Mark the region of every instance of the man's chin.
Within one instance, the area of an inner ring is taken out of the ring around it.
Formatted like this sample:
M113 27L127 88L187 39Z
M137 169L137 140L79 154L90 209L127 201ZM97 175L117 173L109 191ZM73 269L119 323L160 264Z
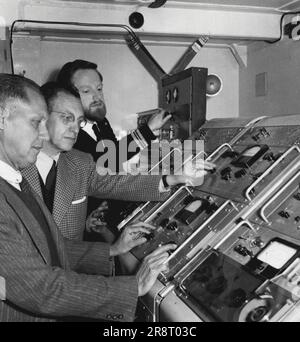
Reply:
M104 120L104 119L106 115L106 110L101 110L97 109L99 110L90 110L90 112L86 114L86 118L92 121L100 121Z
M75 143L75 140L74 142L70 141L71 142L65 142L61 145L59 147L59 152L67 152L71 151Z
M32 165L36 162L37 158L37 153L35 156L31 156L29 157L25 160L23 160L18 163L18 167L19 169L23 169L30 166L31 165Z

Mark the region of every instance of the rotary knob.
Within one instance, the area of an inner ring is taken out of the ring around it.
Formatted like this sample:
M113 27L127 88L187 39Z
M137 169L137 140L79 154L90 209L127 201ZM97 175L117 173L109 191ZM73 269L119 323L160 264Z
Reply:
M166 226L166 229L173 231L176 231L178 227L177 222L174 221L170 223Z
M232 177L232 171L231 167L227 167L221 171L221 177L222 179L227 181L231 179Z
M264 246L264 242L259 235L258 237L257 237L251 241L252 246L256 247L261 248Z

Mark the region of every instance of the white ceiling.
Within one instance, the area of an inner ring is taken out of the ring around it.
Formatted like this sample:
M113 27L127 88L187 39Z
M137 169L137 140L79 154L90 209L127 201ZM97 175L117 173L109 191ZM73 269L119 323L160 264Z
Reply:
M276 11L284 12L295 11L300 10L300 0L179 0L168 0L164 7L171 12L173 8L188 9L195 6L201 10L206 10L208 6L214 6L216 10L220 9L220 12L225 9L232 13L230 18L236 18L240 19L227 24L218 31L219 22L214 22L207 18L207 22L202 18L201 22L202 26L199 26L199 19L194 26L189 27L190 31L187 32L176 27L177 30L173 31L172 26L176 26L177 22L173 23L170 19L169 24L162 27L162 31L157 33L155 21L151 27L146 30L139 32L139 36L144 40L158 42L164 37L164 41L171 42L175 44L190 44L197 37L201 34L206 34L207 28L212 22L213 28L209 30L210 42L206 45L219 44L227 44L237 43L241 45L247 45L259 40L274 40L278 38L279 34L279 19L277 24L277 19L282 15ZM59 19L62 21L77 21L73 18L81 11L82 7L87 7L91 17L101 21L95 13L94 6L86 6L83 4L105 4L104 8L108 7L110 12L114 12L114 5L121 7L134 7L134 9L141 7L146 7L155 0L55 0L63 2L81 2L79 6L72 6L67 3L60 12L54 7L54 16L57 17L57 13L63 13L68 14L67 19ZM267 12L272 18L275 10L276 22L275 19L271 22L273 31L265 29L271 23L265 24L265 20L251 16L250 19L246 17L253 12L258 12L258 16ZM99 30L95 31L82 30L82 38L88 35L89 39L105 39L106 35L106 30L103 34ZM243 14L244 18L248 25L244 25L251 31L242 32L234 29L232 23L238 23L241 21L240 17L234 15L239 12ZM161 13L162 8L152 9L147 9L147 13L158 14L153 16L158 18ZM45 37L51 36L51 31L37 27L37 30ZM71 29L68 33L64 28L62 36L71 39L75 31ZM52 0L40 0L35 2L47 4L47 2L56 3ZM253 17L259 24L252 30ZM110 35L118 40L118 33L116 36ZM207 13L211 12L209 7ZM165 15L166 20L170 18ZM43 20L50 20L48 17ZM32 12L30 7L28 11ZM82 18L82 12L79 17ZM45 13L49 14L45 9Z
M223 7L225 6L257 8L262 10L265 9L280 11L291 11L300 9L300 0L168 0L164 6L183 6L181 5L189 6L193 5L194 6L218 6ZM144 5L146 6L155 0L66 0L69 1L88 2L92 3L129 4Z

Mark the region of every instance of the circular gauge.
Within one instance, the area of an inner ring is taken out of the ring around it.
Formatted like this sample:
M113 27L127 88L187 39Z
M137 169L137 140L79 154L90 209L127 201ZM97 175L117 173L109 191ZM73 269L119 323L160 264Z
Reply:
M238 320L240 322L265 322L269 320L271 314L274 309L274 300L272 296L268 295L263 295L252 299L243 306L240 312Z
M177 87L175 88L174 88L173 92L173 96L174 102L177 102L179 97L179 91Z
M165 99L167 104L169 104L171 101L171 93L170 89L166 91Z

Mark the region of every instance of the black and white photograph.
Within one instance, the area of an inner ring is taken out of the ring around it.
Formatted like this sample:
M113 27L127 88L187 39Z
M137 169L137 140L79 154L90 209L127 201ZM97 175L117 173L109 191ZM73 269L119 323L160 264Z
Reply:
M92 323L97 337L117 337L132 340L145 337L200 337L205 323L300 322L300 0L0 0L0 322L41 322L80 323Z

